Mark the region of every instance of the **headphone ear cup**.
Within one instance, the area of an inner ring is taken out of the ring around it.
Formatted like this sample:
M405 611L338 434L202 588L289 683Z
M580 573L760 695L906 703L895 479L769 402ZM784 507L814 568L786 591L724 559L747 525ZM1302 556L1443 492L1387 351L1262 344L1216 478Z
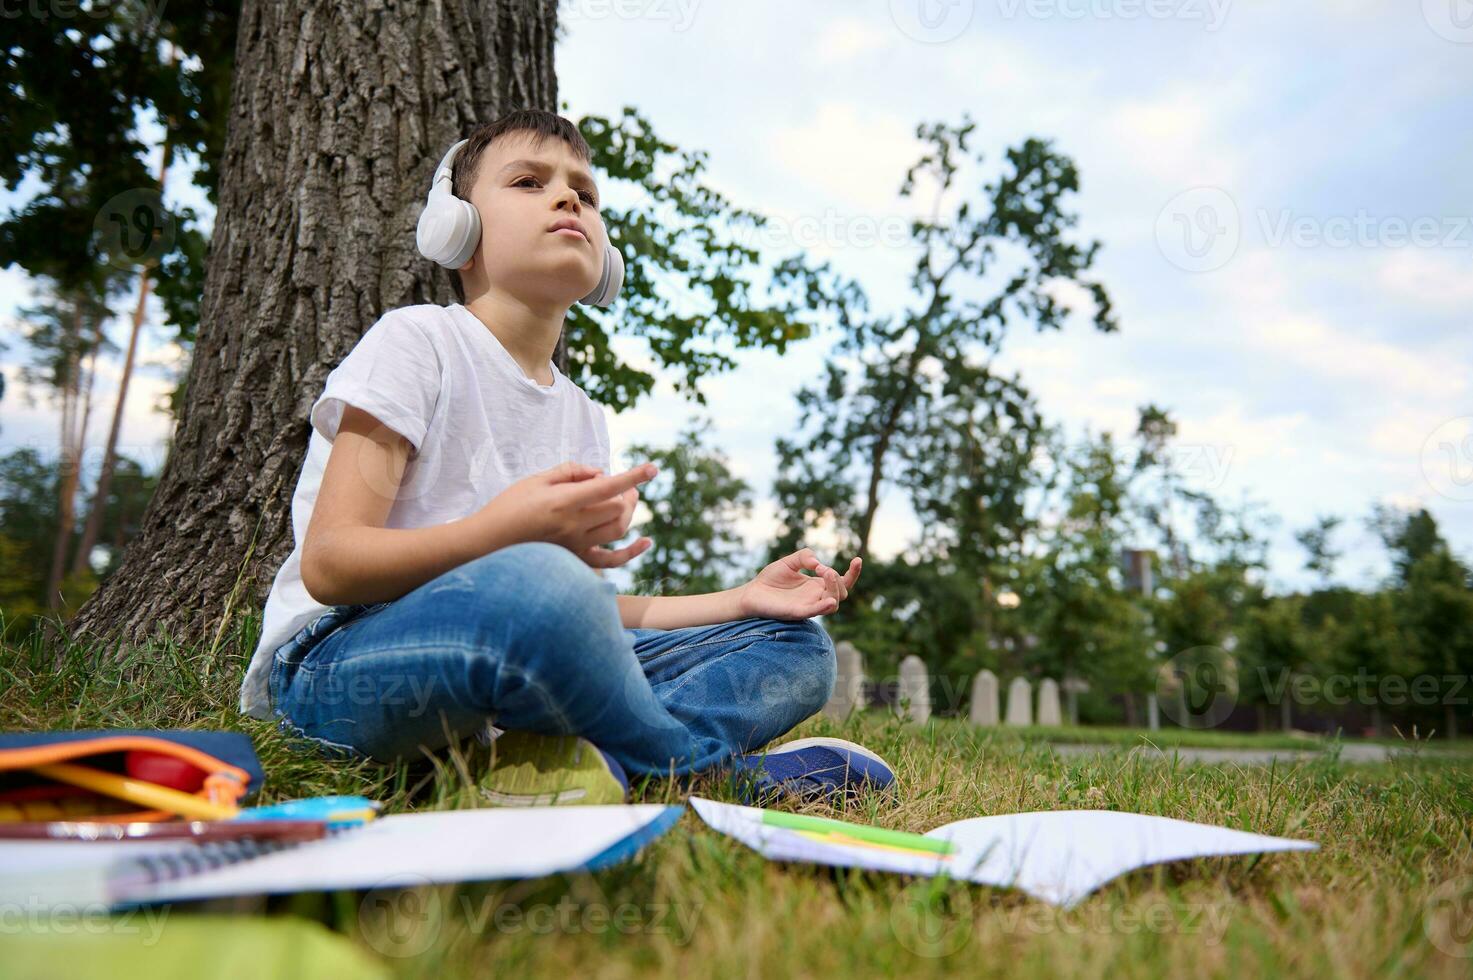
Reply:
M605 248L603 271L599 282L591 292L581 299L581 303L603 307L610 306L621 290L624 277L624 261L618 249L609 243Z
M458 269L470 258L479 242L481 232L479 214L471 203L439 191L431 194L420 216L416 231L416 243L421 255L449 269Z

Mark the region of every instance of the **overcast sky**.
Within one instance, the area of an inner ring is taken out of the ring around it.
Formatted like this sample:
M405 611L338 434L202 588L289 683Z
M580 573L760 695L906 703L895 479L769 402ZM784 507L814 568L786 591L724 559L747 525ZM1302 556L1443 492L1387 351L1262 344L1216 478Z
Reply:
M1112 294L1121 332L1099 336L1082 318L1060 334L1014 333L1002 366L1021 371L1047 418L1129 440L1142 403L1165 406L1180 423L1181 457L1195 484L1234 504L1248 495L1282 517L1271 554L1271 585L1279 590L1311 584L1291 533L1324 512L1347 516L1339 580L1369 586L1387 571L1383 551L1360 523L1374 502L1429 507L1460 554L1473 553L1473 220L1473 137L1466 98L1473 89L1473 11L1465 0L1321 0L1293 3L1228 0L813 0L800 4L746 0L584 0L562 6L568 32L557 53L558 90L571 118L636 106L668 142L710 153L706 181L860 282L881 310L900 310L913 251L865 239L862 227L897 228L909 209L895 191L922 149L913 136L918 122L977 120L973 144L993 160L1028 136L1048 138L1080 168L1079 235L1103 241L1096 271ZM820 370L829 340L813 340L782 355L743 353L738 369L706 383L715 441L763 502L747 528L754 543L773 526L765 498L775 467L774 440L797 421L791 393ZM56 410L43 403L29 408L15 374L22 352L15 343L0 357L10 388L1 405L4 451L31 444L55 454ZM664 386L657 397L610 419L616 467L629 441L668 443L697 408ZM125 451L158 467L169 419L150 408L169 385L157 369L133 388L124 428ZM894 555L918 530L903 501L885 496L874 535L877 555ZM29 293L22 275L0 270L0 316L10 319ZM101 377L90 446L103 443L115 364ZM166 362L174 355L150 336L144 356Z

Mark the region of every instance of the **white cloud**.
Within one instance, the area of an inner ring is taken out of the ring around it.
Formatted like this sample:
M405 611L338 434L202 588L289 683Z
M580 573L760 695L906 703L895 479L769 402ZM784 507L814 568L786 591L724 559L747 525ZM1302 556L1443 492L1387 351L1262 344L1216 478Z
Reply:
M869 215L896 213L904 201L895 195L903 174L919 155L913 124L890 112L873 108L863 110L848 100L823 102L810 118L796 125L779 125L767 139L764 155L821 194L814 200L821 204L839 203Z
M1467 241L1461 249L1440 251L1426 248L1403 248L1390 251L1379 257L1379 267L1375 271L1377 283L1400 302L1416 309L1451 312L1466 311L1473 306L1473 249ZM1464 236L1473 235L1473 230L1464 230Z
M1406 347L1360 337L1349 329L1333 327L1314 315L1282 315L1272 319L1256 320L1245 327L1244 337L1262 353L1298 367L1311 377L1370 386L1384 393L1404 393L1444 399L1455 399L1467 386L1464 371L1433 351L1417 352Z
M846 18L833 23L820 37L814 49L814 57L820 63L826 65L837 65L894 45L896 36L894 31L882 30L872 22L851 18Z

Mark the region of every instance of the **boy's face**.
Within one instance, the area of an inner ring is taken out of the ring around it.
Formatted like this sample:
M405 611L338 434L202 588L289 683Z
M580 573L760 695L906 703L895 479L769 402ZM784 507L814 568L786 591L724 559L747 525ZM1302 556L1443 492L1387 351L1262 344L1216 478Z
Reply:
M529 302L569 306L594 289L602 273L607 234L598 209L599 193L588 167L564 141L550 136L536 147L534 134L509 133L484 150L469 199L480 215L482 240L461 271L468 299L491 284ZM559 224L571 224L575 230L556 230Z

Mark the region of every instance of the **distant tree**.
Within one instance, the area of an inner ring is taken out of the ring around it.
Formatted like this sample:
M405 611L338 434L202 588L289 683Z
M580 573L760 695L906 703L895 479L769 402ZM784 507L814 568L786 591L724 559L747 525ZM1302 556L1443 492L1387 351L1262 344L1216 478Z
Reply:
M1473 591L1470 587L1469 569L1453 556L1439 536L1436 543L1414 561L1409 570L1401 605L1403 626L1420 671L1436 681L1427 685L1437 691L1442 709L1442 725L1446 738L1457 738L1460 728L1457 716L1468 711L1468 679L1473 676ZM1417 688L1413 685L1411 695L1417 698ZM1415 517L1417 529L1425 526Z
M5 619L3 640L16 640L28 633L46 611L47 578L57 520L57 466L44 461L36 449L19 449L0 458L0 611Z
M1102 691L1127 692L1146 690L1154 683L1145 608L1140 598L1127 592L1118 562L1128 534L1125 462L1108 430L1096 438L1088 436L1075 450L1063 452L1063 505L1042 522L1033 573L1027 577L1020 607L1039 643L1027 659L1035 669L1054 676L1078 676Z
M1269 706L1278 705L1280 729L1288 732L1293 726L1293 706L1296 676L1313 674L1317 665L1317 651L1304 621L1302 596L1271 596L1249 610L1239 644L1233 652L1241 663L1240 682L1245 699L1259 706L1261 723Z
M637 592L654 595L715 592L737 584L724 573L735 565L743 544L735 523L750 512L752 501L750 486L732 473L724 455L705 446L703 438L712 427L709 418L702 423L688 426L670 449L635 443L626 449L630 458L651 461L659 468L659 475L639 488L641 501L650 512L650 519L640 526L640 533L651 538L651 546L637 559L633 586Z
M1027 389L993 367L1011 328L1061 329L1076 308L1064 295L1083 294L1096 330L1117 330L1106 289L1089 275L1100 243L1076 243L1069 232L1079 221L1069 204L1080 183L1074 163L1044 140L1030 138L1005 152L1003 172L971 194L965 187L980 173L983 156L968 149L976 124L965 115L960 124L920 124L915 132L926 148L901 181L900 197L930 193L929 216L913 220L910 235L917 258L908 282L916 303L897 315L871 315L865 292L852 282L807 290L834 318L839 334L820 383L800 389L798 431L777 440L778 472L774 487L781 525L768 553L774 557L797 547L811 526L831 520L840 555L857 554L869 565L871 539L884 481L903 487L931 537L923 546L978 587L985 598L968 606L972 616L990 616L993 581L1021 549L1024 491L1041 421ZM867 597L836 615L837 619L860 616ZM986 622L972 622L970 631L987 628Z
M1314 524L1295 533L1295 538L1305 550L1307 555L1304 568L1319 575L1322 581L1327 584L1333 577L1335 564L1342 552L1335 548L1331 540L1334 532L1343 522L1342 518L1334 516L1319 516Z

